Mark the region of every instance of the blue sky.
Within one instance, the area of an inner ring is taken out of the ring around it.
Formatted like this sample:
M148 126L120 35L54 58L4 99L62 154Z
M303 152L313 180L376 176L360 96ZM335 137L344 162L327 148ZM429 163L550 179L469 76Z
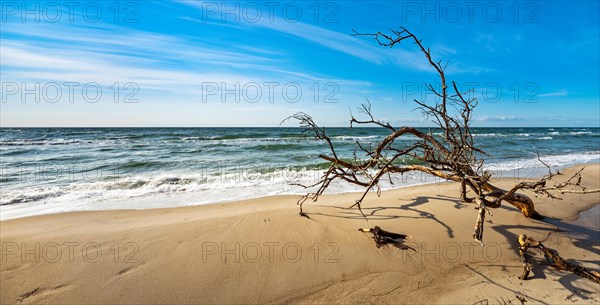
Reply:
M195 1L83 2L74 1L30 2L3 1L0 25L1 126L278 126L282 119L298 111L309 113L323 126L347 126L351 111L368 99L376 116L395 125L425 126L429 123L414 108L413 98L435 102L423 87L425 83L438 84L437 76L413 44L404 43L391 49L380 47L372 39L351 36L352 29L362 32L385 31L403 25L421 38L436 60L447 61L447 76L465 89L472 89L479 102L473 123L477 126L600 126L599 1L558 1L536 2L503 1L477 2L394 1L288 2Z

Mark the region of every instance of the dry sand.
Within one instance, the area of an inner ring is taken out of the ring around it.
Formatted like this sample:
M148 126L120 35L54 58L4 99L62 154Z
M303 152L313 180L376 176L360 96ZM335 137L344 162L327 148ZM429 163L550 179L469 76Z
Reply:
M365 221L356 210L345 209L359 196L352 194L324 196L316 204L310 203L305 207L312 219L300 217L295 203L299 196L277 196L230 203L180 208L84 212L39 216L0 222L2 260L0 278L1 303L103 304L198 303L398 303L520 304L515 295L524 296L528 304L540 303L599 304L600 285L574 275L538 266L529 281L518 280L522 267L516 253L517 235L525 233L558 250L563 257L572 258L597 271L600 267L600 228L597 219L600 194L566 195L562 201L536 200L538 211L549 217L544 222L526 219L509 204L493 211L492 223L486 223L483 247L474 243L472 236L476 215L473 205L460 202L456 183L441 183L382 192L379 198L371 194L364 205L370 221ZM376 226L387 230L411 235L409 242L417 251L402 251L392 247L376 248L370 236L356 229ZM599 165L587 165L584 185L598 188L600 182ZM579 212L591 208L580 221L576 221ZM514 182L507 178L498 184L506 186Z

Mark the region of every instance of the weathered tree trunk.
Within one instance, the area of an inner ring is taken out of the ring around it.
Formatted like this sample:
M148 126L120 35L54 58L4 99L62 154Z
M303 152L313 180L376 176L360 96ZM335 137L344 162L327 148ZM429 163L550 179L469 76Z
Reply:
M586 268L576 263L570 262L561 257L557 251L546 247L542 243L537 241L530 237L528 237L524 234L519 235L519 245L520 243L519 252L523 261L523 272L519 279L527 280L530 272L531 272L531 255L526 251L530 248L537 249L542 252L548 265L559 271L568 271L585 278L600 284L600 273Z
M535 219L543 219L543 216L536 211L534 203L528 196L499 188L488 182L482 184L483 190L487 192L486 196L501 200L490 201L488 200L484 201L486 207L492 208L496 208L500 207L502 199L510 203L518 209L525 217ZM412 171L419 171L445 179L462 183L461 184L461 199L466 202L471 202L474 201L466 196L466 187L467 185L479 196L479 191L475 185L467 180L461 179L458 176L439 171L433 170L424 166L413 165L403 167L402 170L390 171L393 172L402 173L409 170ZM357 170L356 166L350 163L324 155L320 155L319 157L325 160L351 170ZM468 171L473 175L477 175L469 168Z
M317 125L309 115L301 112L289 117L299 120L305 134L313 134L317 138L326 141L331 152L330 156L320 155L319 157L330 162L330 166L318 182L304 187L319 187L316 191L307 194L299 199L300 215L309 217L302 209L303 203L308 199L315 201L330 185L331 181L338 180L364 187L364 192L351 207L356 207L366 219L360 205L373 188L380 192L379 183L380 179L386 177L392 180L391 174L402 174L412 172L421 172L447 180L460 183L460 197L465 202L474 202L473 198L467 198L467 186L475 193L478 205L478 216L473 236L478 242L482 243L485 214L488 208L499 208L504 200L515 206L526 218L537 219L544 218L536 211L532 198L516 192L522 190L529 190L538 195L556 198L550 191L564 193L583 193L600 192L600 190L587 190L580 185L581 177L578 172L570 180L547 187L546 183L557 173L551 173L548 165L549 174L536 181L518 183L508 190L501 189L490 183L492 175L484 169L484 161L479 157L488 155L476 146L470 127L472 119L472 112L478 103L476 98L465 98L467 92L462 92L454 81L447 82L445 71L446 66L440 61L433 61L429 48L423 46L422 41L406 29L399 30L392 30L393 36L382 33L361 34L355 31L353 35L371 37L381 46L392 47L406 40L413 43L423 54L428 63L438 73L441 89L437 89L432 85L428 85L428 90L441 100L432 105L422 101L414 100L423 115L430 119L441 132L435 134L432 130L424 131L408 126L396 128L390 124L375 119L371 112L371 103L363 104L358 110L368 118L359 120L352 116L349 124L377 126L389 130L390 134L375 145L363 145L357 142L353 161L344 161L339 158L332 140L326 133L324 128ZM398 161L406 157L419 162L419 164L402 164ZM355 152L362 152L366 158L360 161ZM408 145L403 141L397 140L411 138Z
M523 215L528 218L537 219L543 219L543 216L535 210L535 206L532 200L528 196L518 193L514 193L507 196L502 199L508 202L520 210ZM488 183L486 183L482 186L486 189L485 190L493 194L499 194L499 196L493 196L499 198L504 195L508 194L508 191L499 188L495 186Z

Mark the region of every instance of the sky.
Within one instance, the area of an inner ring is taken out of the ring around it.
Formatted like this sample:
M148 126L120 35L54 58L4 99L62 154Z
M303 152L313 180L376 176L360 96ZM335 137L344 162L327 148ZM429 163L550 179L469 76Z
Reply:
M427 92L426 85L441 86L437 75L414 44L406 42L390 48L379 46L372 38L352 36L353 30L363 33L388 32L403 26L419 37L430 50L434 60L444 62L447 78L479 101L473 119L473 126L538 127L600 127L600 9L598 1L457 1L447 2L425 1L142 1L109 1L1 1L0 29L0 127L234 127L279 126L282 120L298 111L309 113L322 126L347 126L351 114L358 116L357 107L369 101L375 117L398 126L427 126L432 124L416 109L415 99L435 104L436 98Z

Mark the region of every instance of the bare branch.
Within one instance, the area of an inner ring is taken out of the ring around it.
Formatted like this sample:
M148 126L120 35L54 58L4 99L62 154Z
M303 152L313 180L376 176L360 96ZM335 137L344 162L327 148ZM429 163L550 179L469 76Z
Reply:
M526 281L531 271L532 256L534 255L527 250L531 249L535 249L541 252L544 256L548 265L559 271L568 271L580 276L588 279L600 284L600 273L584 267L576 263L572 263L561 257L557 251L546 247L542 243L537 241L530 237L528 237L524 234L519 235L519 254L521 255L523 262L523 273L519 278Z
M507 202L518 208L524 216L535 219L543 218L535 209L533 201L527 196L517 192L522 190L531 191L537 196L543 196L559 199L558 194L573 193L585 194L600 191L585 189L581 184L580 171L566 181L550 185L550 181L561 173L552 171L549 166L540 159L541 163L548 168L548 174L537 181L523 181L506 190L494 186L491 182L492 175L485 170L484 161L478 157L488 155L477 147L470 128L474 110L478 103L476 99L465 97L470 91L462 92L454 81L448 87L445 71L447 63L442 66L442 61L435 61L432 57L430 49L424 46L421 40L402 26L397 30L392 30L390 34L378 33L359 33L353 29L353 36L373 38L379 45L392 48L404 41L412 42L423 55L439 78L441 88L437 89L431 84L426 87L440 100L434 103L414 100L423 116L431 120L440 130L422 130L410 126L394 127L390 124L374 119L369 99L357 111L363 118L351 116L350 127L370 125L387 129L391 133L375 145L364 145L357 141L353 161L344 161L339 157L331 140L326 134L325 129L318 126L308 114L298 113L290 117L299 121L305 135L311 134L327 143L331 152L330 156L322 155L318 156L331 164L318 183L311 185L319 189L302 197L299 201L302 216L302 203L308 199L315 201L334 181L339 180L366 188L361 196L350 208L356 207L366 219L362 209L362 204L368 193L374 190L380 191L379 183L382 177L387 177L391 182L393 174L404 174L410 172L421 172L444 179L460 183L461 199L466 202L474 202L478 204L477 220L473 236L478 242L482 242L486 212L491 215L489 208L499 208L503 202ZM475 199L466 197L467 187L475 194ZM407 142L398 140L411 137L410 144L400 144ZM363 152L365 159L359 159L356 152ZM412 160L408 165L399 160Z

